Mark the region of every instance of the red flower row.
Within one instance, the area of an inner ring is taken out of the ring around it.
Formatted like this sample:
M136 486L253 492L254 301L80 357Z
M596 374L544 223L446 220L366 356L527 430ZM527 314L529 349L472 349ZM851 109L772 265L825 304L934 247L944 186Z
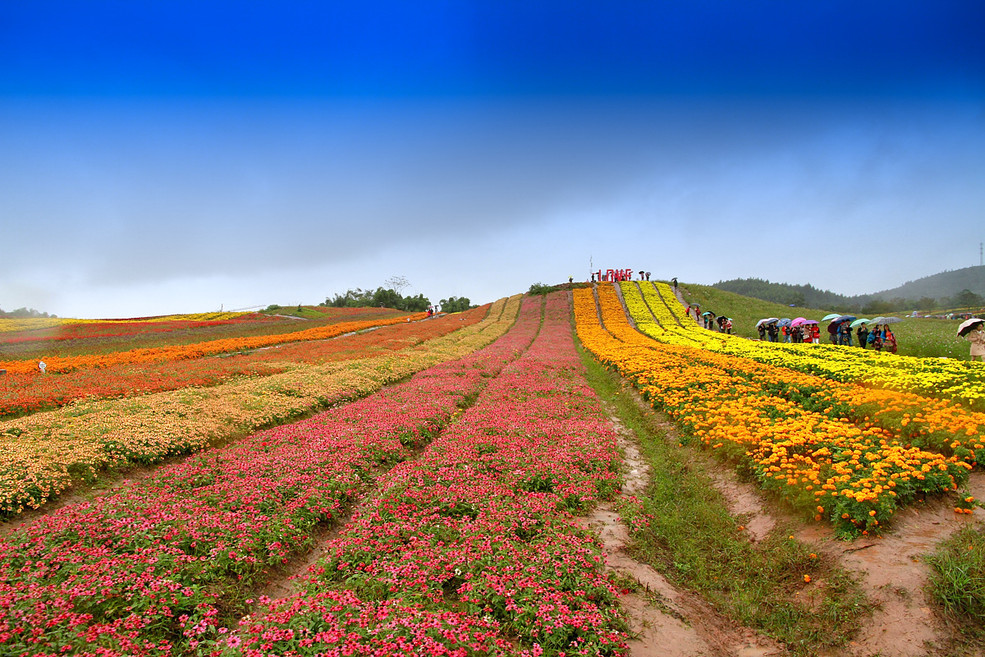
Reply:
M602 553L596 541L576 526L571 515L615 490L616 437L595 393L584 380L571 335L568 296L548 296L545 321L531 348L493 380L475 403L415 461L399 465L383 478L379 495L327 546L326 555L303 581L303 592L272 604L244 629L217 641L224 654L253 656L272 653L289 656L336 654L521 654L614 655L625 652L615 588L604 578ZM507 637L520 638L519 652ZM368 625L353 622L371 616Z

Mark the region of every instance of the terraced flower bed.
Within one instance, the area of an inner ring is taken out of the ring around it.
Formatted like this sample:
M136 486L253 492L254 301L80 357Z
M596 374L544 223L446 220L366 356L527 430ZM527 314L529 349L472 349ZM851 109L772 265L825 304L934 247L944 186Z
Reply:
M939 452L922 448L909 439L917 433L891 429L891 410L853 403L846 397L815 395L796 375L746 359L692 347L704 330L680 327L669 313L659 314L652 303L644 316L642 297L627 295L627 307L645 319L637 325L663 337L664 343L646 337L631 327L615 288L604 284L598 288L598 305L589 292L575 291L578 334L589 349L634 382L651 403L670 414L690 434L749 469L762 484L816 519L829 518L841 532L850 535L877 530L890 519L898 506L921 494L955 491L962 485L976 458L980 436L976 429L966 440L944 445L940 439L949 432L949 424L935 425L935 418L950 421L958 414L958 422L975 421L960 409L951 408L952 414L933 414L933 404L919 419L921 441ZM824 390L828 382L816 376L808 381L818 390ZM699 333L699 337L685 339L674 339L686 333ZM882 427L869 417L885 420Z
M430 366L474 352L504 334L516 316L519 298L500 302L483 322L387 355L299 367L266 377L241 379L206 388L194 387L115 400L77 402L56 411L41 413L0 423L5 450L0 455L0 513L13 514L40 506L79 479L92 479L105 469L158 462L167 457L194 452L210 445L298 418L310 412L363 396Z
M10 534L0 545L0 645L6 654L169 655L196 649L203 639L217 638L242 608L249 592L286 558L310 548L312 528L335 522L360 491L372 487L381 473L433 439L478 392L529 345L539 326L539 303L528 303L515 329L489 347L420 372L407 381L356 402L297 423L272 429L231 445L161 469L148 478L47 514Z

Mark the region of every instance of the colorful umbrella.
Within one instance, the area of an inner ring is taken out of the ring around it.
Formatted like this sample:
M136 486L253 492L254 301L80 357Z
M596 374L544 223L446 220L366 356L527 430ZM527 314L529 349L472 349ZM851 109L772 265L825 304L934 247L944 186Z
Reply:
M834 319L835 319L841 316L837 313L831 313L823 317L821 321L828 321Z
M871 320L865 318L861 318L854 321L850 324L851 328L856 328L860 325L869 323Z
M805 318L801 317L797 317L791 321L791 326L793 327L797 327L803 324L807 321Z

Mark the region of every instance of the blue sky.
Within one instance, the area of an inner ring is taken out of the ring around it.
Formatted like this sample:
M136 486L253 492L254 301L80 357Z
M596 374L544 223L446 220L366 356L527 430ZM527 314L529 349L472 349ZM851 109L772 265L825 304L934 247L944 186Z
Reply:
M926 275L979 264L978 244L985 239L985 4L978 2L611 1L607 2L109 2L32 2L0 3L0 308L33 307L63 316L116 317L317 302L352 287L373 288L398 275L434 301L454 294L481 303L524 290L532 283L587 279L589 268L627 268L698 283L753 276L855 294L883 290Z

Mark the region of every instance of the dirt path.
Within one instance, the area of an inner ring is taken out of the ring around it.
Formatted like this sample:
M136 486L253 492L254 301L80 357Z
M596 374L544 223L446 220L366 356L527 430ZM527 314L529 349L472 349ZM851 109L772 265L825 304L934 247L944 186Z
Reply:
M814 527L804 530L802 538L815 541L824 549L837 555L843 566L859 574L867 596L878 606L872 618L846 653L852 657L921 657L925 655L949 655L950 636L935 614L927 590L931 570L922 557L932 552L938 544L966 525L985 520L985 512L977 508L972 515L956 514L953 509L953 500L935 499L907 507L898 512L891 527L883 536L871 540L861 539L847 544L834 538L830 533ZM980 500L985 493L985 473L973 473L970 483L971 493ZM981 648L976 654L985 655Z
M698 596L676 588L654 569L634 559L625 551L630 539L629 532L611 503L597 508L582 524L598 533L604 546L607 568L622 577L637 581L642 593L629 593L620 598L629 619L630 626L636 637L629 644L631 657L769 657L782 655L786 652L775 642L752 631L738 626L721 616ZM625 460L625 481L623 492L628 495L642 495L649 477L648 465L641 456L633 433L625 428L610 408L609 413L618 435Z

